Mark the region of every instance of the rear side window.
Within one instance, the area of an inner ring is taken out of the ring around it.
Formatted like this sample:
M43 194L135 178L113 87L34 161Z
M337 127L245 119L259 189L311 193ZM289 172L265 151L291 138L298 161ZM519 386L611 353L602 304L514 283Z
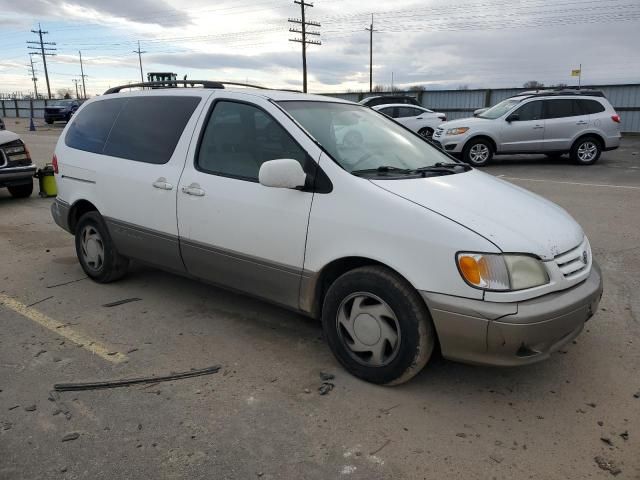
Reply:
M398 118L405 118L418 116L421 112L419 110L409 107L399 107L398 109L399 111Z
M306 153L292 138L281 125L263 110L247 104L228 101L218 101L209 119L200 143L196 163L199 170L213 174L257 182L260 166L266 161L276 159L297 159L304 168L307 157Z
M126 97L115 99L95 102L87 105L76 115L65 136L65 144L72 148L93 153L102 153L109 134L116 118L127 101Z
M554 99L545 101L545 119L551 119L569 117L583 115L583 113L577 100L571 99Z
M153 164L163 164L169 161L186 124L200 101L200 97L174 96L151 96L147 97L134 97L103 100L92 103L83 108L73 121L65 138L66 145L75 149Z
M584 114L593 114L600 113L605 111L605 107L599 102L595 100L581 99L577 100Z
M133 97L128 99L114 125L104 149L103 154L152 164L164 164L169 161L188 121L200 101L200 97L172 96L161 97L157 96Z

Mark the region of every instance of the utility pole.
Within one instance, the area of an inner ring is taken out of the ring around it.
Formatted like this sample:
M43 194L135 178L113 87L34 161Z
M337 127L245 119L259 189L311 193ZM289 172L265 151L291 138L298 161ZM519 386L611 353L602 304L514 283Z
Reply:
M49 32L41 30L40 23L38 30L31 30L31 32L39 35L39 41L27 41L27 44L39 45L39 47L30 45L28 45L28 49L39 50L41 52L30 52L30 55L38 55L42 56L47 87L48 98L51 99L51 93L46 60L46 56L55 56L57 53L53 53L58 49L44 46L47 45L55 46L57 44L54 42L43 42L43 34L48 34Z
M35 99L38 99L37 84L37 79L32 56L30 56L30 64L31 80L33 81L34 87L34 91Z
M371 23L369 27L364 29L370 32L370 67L369 71L370 75L370 93L374 92L373 91L373 73L372 75L373 69L373 54L372 56L373 48L373 33L379 31L374 29L373 13L371 16Z
M307 26L321 27L320 23L306 20L305 9L307 7L313 7L313 3L308 3L303 0L294 0L294 4L299 4L301 8L301 19L289 18L288 22L300 25L300 30L293 28L288 29L291 32L301 34L301 38L297 38L289 39L289 41L301 43L302 47L303 75L303 92L307 94L307 74L306 51L306 47L308 44L321 45L321 41L317 40L310 40L306 37L309 35L320 36L319 31L308 31Z
M83 94L83 98L86 99L87 97L86 93L85 78L87 75L84 74L83 68L83 64L81 51L79 51L80 64L81 72L82 84Z
M78 89L78 84L79 80L74 78L72 80L75 85L76 97L78 99L80 99Z
M145 83L144 82L143 71L142 67L141 54L144 53L148 53L145 51L141 51L140 45L140 41L138 41L138 49L134 51L133 52L133 53L137 53L139 58L139 66L140 70L141 82Z

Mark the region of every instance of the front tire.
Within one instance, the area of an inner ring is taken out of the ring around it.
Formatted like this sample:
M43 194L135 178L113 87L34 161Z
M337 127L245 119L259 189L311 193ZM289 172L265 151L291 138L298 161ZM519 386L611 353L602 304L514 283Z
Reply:
M80 263L87 276L99 283L107 283L115 281L125 276L128 268L129 260L118 253L115 247L102 217L98 212L93 211L85 214L79 220L75 230L75 242L77 255Z
M31 196L33 191L33 181L27 184L11 186L7 187L9 192L13 198L26 198Z
M583 137L585 138L578 139L571 148L570 157L573 162L580 165L591 165L597 162L602 152L602 147L600 141L593 137Z
M462 157L463 161L473 166L478 167L485 166L492 160L494 153L492 144L487 140L480 138L471 140L464 146Z
M331 350L345 369L355 376L373 383L393 385L408 381L426 365L433 351L435 343L435 332L428 310L417 292L408 282L391 270L377 265L353 269L339 277L330 287L323 302L322 317L323 328Z
M424 127L418 131L418 134L427 139L430 140L432 139L434 132L433 128L428 127Z

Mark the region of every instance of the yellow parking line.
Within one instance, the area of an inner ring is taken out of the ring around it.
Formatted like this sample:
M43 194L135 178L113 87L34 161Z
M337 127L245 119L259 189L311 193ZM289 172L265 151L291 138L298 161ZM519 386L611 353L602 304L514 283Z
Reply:
M57 335L61 336L71 341L94 354L110 362L117 363L121 363L129 359L127 356L121 353L115 353L100 343L85 335L74 330L67 325L51 318L37 310L28 306L17 300L4 294L0 293L0 304L52 331Z

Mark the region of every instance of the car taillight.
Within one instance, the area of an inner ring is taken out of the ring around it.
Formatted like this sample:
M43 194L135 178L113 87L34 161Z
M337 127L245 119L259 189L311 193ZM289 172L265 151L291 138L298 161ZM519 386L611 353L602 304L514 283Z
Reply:
M52 160L52 164L54 171L55 174L58 174L59 172L57 156L54 153Z
M615 123L621 123L621 118L617 113L616 115L612 115L611 118Z

